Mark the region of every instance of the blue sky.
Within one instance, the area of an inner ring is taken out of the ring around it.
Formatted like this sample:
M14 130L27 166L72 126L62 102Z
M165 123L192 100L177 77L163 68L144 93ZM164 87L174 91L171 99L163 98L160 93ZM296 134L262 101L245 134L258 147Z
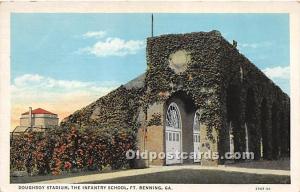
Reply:
M18 99L25 105L34 105L34 99L45 102L57 104L48 97L49 93L52 99L66 92L71 94L73 89L77 89L83 95L90 100L81 105L87 104L92 100L106 93L117 86L125 83L142 73L146 70L145 41L151 34L151 14L86 14L47 14L13 13L11 19L11 76L12 86L16 96L13 98L17 104ZM236 40L240 51L262 70L286 92L290 93L289 84L289 14L154 14L154 35L158 35L170 33L183 33L203 31L219 30L228 41ZM28 103L24 98L27 92ZM32 94L39 95L35 99Z

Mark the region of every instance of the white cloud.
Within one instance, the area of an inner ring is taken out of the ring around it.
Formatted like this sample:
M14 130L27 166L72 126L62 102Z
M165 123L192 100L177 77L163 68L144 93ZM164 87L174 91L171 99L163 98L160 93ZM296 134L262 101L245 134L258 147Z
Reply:
M59 115L60 120L65 117L69 115L75 111L89 104L94 101L100 97L105 95L111 91L119 86L120 84L116 82L95 82L73 81L56 79L49 77L42 76L37 74L25 74L14 79L11 86L12 104L12 126L14 127L18 125L20 114L28 109L29 106L36 108L40 107L55 113Z
M47 90L51 89L58 90L63 89L66 91L71 91L75 89L81 89L79 90L86 89L90 89L97 90L102 88L104 87L99 87L96 83L92 82L86 82L70 80L60 80L48 77L46 77L36 74L25 74L23 75L15 78L13 82L14 82L13 86L19 89L38 89L36 88L43 89L47 89Z
M288 66L285 67L277 66L272 68L267 68L262 71L269 77L269 78L274 80L277 79L282 79L289 80L290 76L290 67Z
M66 94L83 93L85 92L89 94L94 94L98 96L105 94L118 86L119 84L115 82L103 82L99 83L93 82L89 82L70 80L63 80L55 79L50 77L46 77L36 74L25 74L15 78L11 87L12 89L13 97L22 99L26 98L32 98L35 100L46 99L44 100L50 99L48 97L50 94L51 100L54 97L59 97L53 99L58 99Z
M84 34L83 35L84 38L98 38L98 39L102 38L106 36L106 32L104 31L90 31L88 32L87 32Z
M84 48L79 51L82 52L86 52L90 54L94 55L98 57L115 56L123 56L131 54L136 54L139 50L144 48L146 44L142 41L138 40L128 40L128 41L118 38L106 38L105 41L100 41L96 42L93 46Z
M264 41L266 42L252 43L238 43L238 48L251 48L253 49L265 47L269 47L273 45L273 44L272 42Z

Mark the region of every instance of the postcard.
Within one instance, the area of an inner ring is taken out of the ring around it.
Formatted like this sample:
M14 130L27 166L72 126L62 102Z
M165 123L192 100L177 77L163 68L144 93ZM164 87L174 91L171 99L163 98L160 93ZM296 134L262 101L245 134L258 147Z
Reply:
M300 4L295 2L171 2L141 2L131 1L109 2L105 1L89 2L4 2L0 4L1 23L1 52L0 56L1 70L1 191L196 191L202 190L219 191L300 191L299 150L299 115L300 29Z

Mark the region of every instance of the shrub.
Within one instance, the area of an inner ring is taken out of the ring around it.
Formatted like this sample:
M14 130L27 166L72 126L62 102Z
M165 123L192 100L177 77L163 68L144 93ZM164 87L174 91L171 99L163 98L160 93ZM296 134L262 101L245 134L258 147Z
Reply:
M89 128L81 128L79 129L74 127L72 128L68 128L52 129L44 133L34 132L29 132L13 138L11 141L10 162L11 170L26 170L31 176L35 171L39 174L47 174L51 172L54 175L61 174L62 171L83 170L102 170L103 167L109 166L113 169L117 169L128 166L129 163L125 155L126 151L135 147L135 137L132 133L125 130L112 130Z

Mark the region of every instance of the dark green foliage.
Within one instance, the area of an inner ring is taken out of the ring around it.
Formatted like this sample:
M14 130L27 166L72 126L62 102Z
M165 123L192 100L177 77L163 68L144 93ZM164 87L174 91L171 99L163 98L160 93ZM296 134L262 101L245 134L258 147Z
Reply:
M34 132L27 133L15 138L11 141L10 162L11 170L25 170L30 174L34 172L38 174L44 174L51 173L55 175L59 174L63 171L86 170L100 170L104 167L109 166L113 169L117 169L129 166L129 162L126 158L126 150L135 149L135 134L124 129L114 129L80 128L61 128L50 130L43 134Z
M282 127L285 140L289 137L288 127L290 106L290 100L287 94L283 93L280 88L269 79L254 65L238 51L236 47L225 40L218 31L213 31L209 32L201 32L184 34L166 35L148 38L147 43L147 67L146 76L144 82L144 87L127 89L122 86L88 106L74 113L65 120L62 125L72 125L104 127L109 129L118 128L128 128L134 132L138 126L137 117L141 109L147 116L147 108L157 102L165 103L171 96L180 91L185 93L192 98L196 107L201 110L200 122L208 127L208 136L214 143L216 139L223 140L229 140L218 132L219 138L213 138L212 133L213 127L218 131L228 128L228 121L234 120L228 118L229 111L227 101L230 94L237 94L233 97L235 101L231 105L239 109L232 108L233 113L238 113L234 118L236 138L244 141L244 130L242 129L247 119L251 119L250 126L254 127L251 131L256 135L251 138L251 142L258 143L259 135L261 128L260 120L261 114L260 106L263 99L267 99L267 107L269 111L275 102L278 107L278 114L284 114ZM169 66L169 56L179 50L184 50L191 56L191 60L186 70L180 73L175 73ZM255 114L246 119L245 115L247 110L247 95L251 88L253 97L249 106L255 105L250 111ZM162 125L163 123L158 121L158 117L146 117L148 126L153 125ZM232 85L237 89L236 93L229 90ZM267 119L267 129L271 129L271 124ZM242 142L236 142L238 146L245 146Z
M156 113L152 115L152 117L148 122L148 126L156 125L157 126L162 125L161 118L161 114L157 113Z
M220 116L221 111L220 100L220 89L221 77L219 65L221 57L220 47L221 37L217 32L214 31L209 33L196 33L177 35L168 35L151 38L148 38L147 47L147 57L148 69L146 75L146 92L144 100L144 105L148 105L158 101L166 101L169 97L159 93L166 92L170 95L178 91L183 91L193 98L196 106L202 110L202 113L200 121L208 126L208 135L211 139L211 127L221 127L222 122ZM187 70L177 75L169 66L169 55L183 49L191 54L191 62L188 67Z

